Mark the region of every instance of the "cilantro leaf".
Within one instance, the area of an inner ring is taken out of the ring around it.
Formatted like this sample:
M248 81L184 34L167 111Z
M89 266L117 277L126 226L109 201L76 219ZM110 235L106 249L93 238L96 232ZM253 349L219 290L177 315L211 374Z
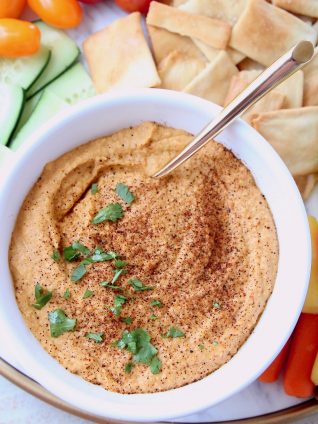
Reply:
M86 333L85 337L89 339L93 340L97 343L101 343L103 342L104 334L103 332L99 332L95 333L89 332L90 333Z
M123 269L118 269L114 270L114 276L111 282L112 285L116 283L119 278L122 274L126 274L127 272L127 270Z
M129 325L130 324L132 324L133 320L133 318L131 317L123 317L122 316L121 321Z
M133 194L129 189L128 186L122 183L118 183L115 190L117 194L125 203L130 204L135 200L135 196Z
M135 365L131 362L129 362L125 365L125 369L124 367L126 373L129 373L127 374L131 373L134 366Z
M173 338L180 337L184 337L185 335L185 333L176 327L172 326L171 326L167 333L166 332L165 337L169 337Z
M160 373L162 367L162 363L158 357L156 356L154 356L151 361L150 364L150 369L152 373L152 374L156 375L156 374Z
M152 301L150 305L152 306L156 306L160 308L163 306L161 301L156 299Z
M82 298L85 299L90 297L93 296L94 292L88 289L86 289L85 293L84 293Z
M156 316L156 315L152 314L149 318L152 320L155 320L159 318Z
M55 311L49 312L48 317L50 325L50 333L52 337L58 337L64 333L67 332L74 330L76 325L77 320L68 318L65 313L62 309L56 309Z
M110 309L113 314L117 316L119 316L121 313L122 309L122 305L126 302L127 299L128 298L122 295L117 295L114 300L114 307L111 307Z
M35 298L36 302L33 304L31 305L35 308L39 310L43 308L50 300L52 297L52 292L50 291L44 290L42 287L38 282L35 286Z
M64 247L63 252L64 258L65 260L70 262L75 260L79 258L80 257L80 253L75 249L71 246Z
M81 253L85 256L87 256L91 254L90 249L85 246L82 244L78 242L74 242L71 247L75 250Z
M133 278L129 280L128 283L130 285L134 288L134 290L138 292L139 291L144 291L153 290L153 288L152 286L148 286L144 285L141 281L135 278Z
M98 184L97 183L93 183L91 187L91 193L94 195L99 191L98 186Z
M103 287L105 287L115 290L122 291L124 290L120 287L115 285L113 285L109 282L105 281L104 281L99 284Z
M73 270L71 276L71 280L72 282L76 282L80 280L87 272L86 266L85 263L80 263L80 265Z
M115 252L109 251L110 252L105 252L100 248L96 248L94 253L93 254L90 258L93 262L102 262L114 259L118 257L120 255Z
M59 251L56 249L54 249L52 254L51 257L54 261L58 263L60 261L61 257Z
M115 266L115 268L119 269L123 268L129 264L125 261L120 260L116 260L114 264Z
M203 348L205 348L203 344L199 344L198 346L201 351L205 349Z
M63 298L64 296L64 299L68 300L70 297L70 291L68 287L64 293Z
M113 204L110 204L106 207L100 210L95 216L92 220L92 224L99 224L107 220L110 221L115 222L123 217L123 210L121 205L117 203Z
M214 302L213 304L213 308L218 309L222 308L221 307L219 303L218 302Z

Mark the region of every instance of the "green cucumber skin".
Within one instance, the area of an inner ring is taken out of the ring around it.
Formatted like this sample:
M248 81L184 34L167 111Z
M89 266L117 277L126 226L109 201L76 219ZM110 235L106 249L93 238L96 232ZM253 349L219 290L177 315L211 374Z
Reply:
M26 94L26 100L28 100L32 98L43 90L57 79L60 77L72 67L75 65L79 58L81 54L81 52L79 48L78 49L78 54L72 63L71 63L58 75L55 78L48 82L41 88L35 92L28 96ZM32 88L32 84L31 86L28 88Z
M20 111L19 113L15 124L6 143L6 146L8 146L13 135L17 128L18 124L23 112L24 107L26 100L26 91L22 89L23 91L23 97L21 106Z

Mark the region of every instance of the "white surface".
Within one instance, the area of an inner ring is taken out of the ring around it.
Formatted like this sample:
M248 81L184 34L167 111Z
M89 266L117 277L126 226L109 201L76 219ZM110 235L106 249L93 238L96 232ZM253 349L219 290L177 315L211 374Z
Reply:
M75 406L105 417L145 421L175 418L202 410L225 399L255 379L271 361L290 335L302 306L307 287L310 264L310 248L307 218L300 196L294 182L282 161L267 142L243 121L237 121L220 135L218 140L232 150L250 169L259 187L266 197L273 214L276 225L280 248L278 272L274 291L253 333L235 356L221 368L202 380L175 390L161 393L129 396L108 392L99 387L90 384L68 372L44 351L26 327L16 305L7 262L7 252L16 216L25 196L41 172L44 164L86 141L147 120L155 121L196 133L221 109L204 100L184 94L155 89L128 94L95 97L63 112L32 135L18 151L3 184L0 196L0 210L4 212L0 225L0 266L3 278L3 287L0 302L0 313L3 330L2 340L13 348L18 360L43 386ZM281 314L283 304L288 305Z
M257 415L275 410L281 409L299 402L299 400L285 396L279 384L269 385L264 385L256 382L252 384L240 393L235 395L226 401L199 414L196 414L183 421L193 422L231 419L240 418ZM85 421L71 417L47 405L25 393L4 380L0 379L0 424L17 423L33 423L35 416L38 423L81 423ZM101 28L116 18L125 14L118 9L110 2L105 2L93 7L87 6L86 8L84 21L80 28L69 32L80 44L88 34ZM310 212L318 217L318 188L310 203ZM1 342L0 349L1 355L17 365L10 352L4 352L5 345Z

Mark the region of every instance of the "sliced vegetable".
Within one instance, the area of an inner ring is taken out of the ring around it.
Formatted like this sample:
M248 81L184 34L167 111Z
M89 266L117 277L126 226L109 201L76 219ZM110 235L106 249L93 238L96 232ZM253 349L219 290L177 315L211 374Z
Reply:
M35 24L41 32L41 44L51 50L51 57L48 65L40 76L31 87L27 90L27 99L33 96L64 72L76 61L80 53L80 52L75 42L63 31L50 27L41 21L37 21Z
M289 349L290 344L290 340L287 341L287 342L275 359L267 369L263 372L259 378L259 382L260 381L264 383L271 383L276 382L282 370L286 360Z
M314 385L311 380L311 373L318 349L318 314L312 314L302 313L295 329L292 339L284 376L284 387L285 391L288 395L303 398L313 395Z
M312 370L311 376L311 380L315 386L318 386L318 351L317 353L314 364Z
M31 22L8 18L0 19L0 56L14 58L22 56L27 56L35 54L40 49L40 41L41 35L39 29Z
M26 0L1 0L0 3L0 18L19 18L23 11L26 5Z
M318 222L314 217L310 216L308 217L309 221L312 244L312 264L310 281L308 290L307 295L303 309L303 312L306 313L318 314Z
M82 10L79 4L76 0L28 0L28 5L44 22L57 28L64 29L74 28L80 24L82 19Z
M22 89L18 86L4 83L0 83L0 144L6 145L10 138L16 126L23 108L24 100L24 93Z
M37 53L32 56L25 57L13 59L1 57L0 60L0 80L1 82L13 84L21 86L26 91L39 76L43 72L49 61L51 53L47 48L42 46Z
M45 90L40 100L31 116L25 125L21 129L17 134L14 140L10 144L10 149L17 150L30 134L31 134L49 119L62 109L67 107L67 103L55 95L51 92Z
M141 13L146 14L148 11L151 0L115 0L115 3L121 8L125 11L130 13L133 12L139 11Z
M11 138L13 140L17 135L20 130L26 123L32 114L41 97L43 93L44 92L40 92L25 102L22 111L15 129Z

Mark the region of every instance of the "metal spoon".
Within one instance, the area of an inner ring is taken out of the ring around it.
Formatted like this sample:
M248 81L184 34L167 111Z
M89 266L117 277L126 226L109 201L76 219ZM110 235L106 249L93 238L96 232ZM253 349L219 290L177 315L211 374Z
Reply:
M208 142L217 135L232 122L267 93L285 80L310 61L314 53L314 47L312 43L308 41L301 41L269 67L228 105L221 112L216 118L201 131L185 149L153 176L157 177L165 176L187 160Z

